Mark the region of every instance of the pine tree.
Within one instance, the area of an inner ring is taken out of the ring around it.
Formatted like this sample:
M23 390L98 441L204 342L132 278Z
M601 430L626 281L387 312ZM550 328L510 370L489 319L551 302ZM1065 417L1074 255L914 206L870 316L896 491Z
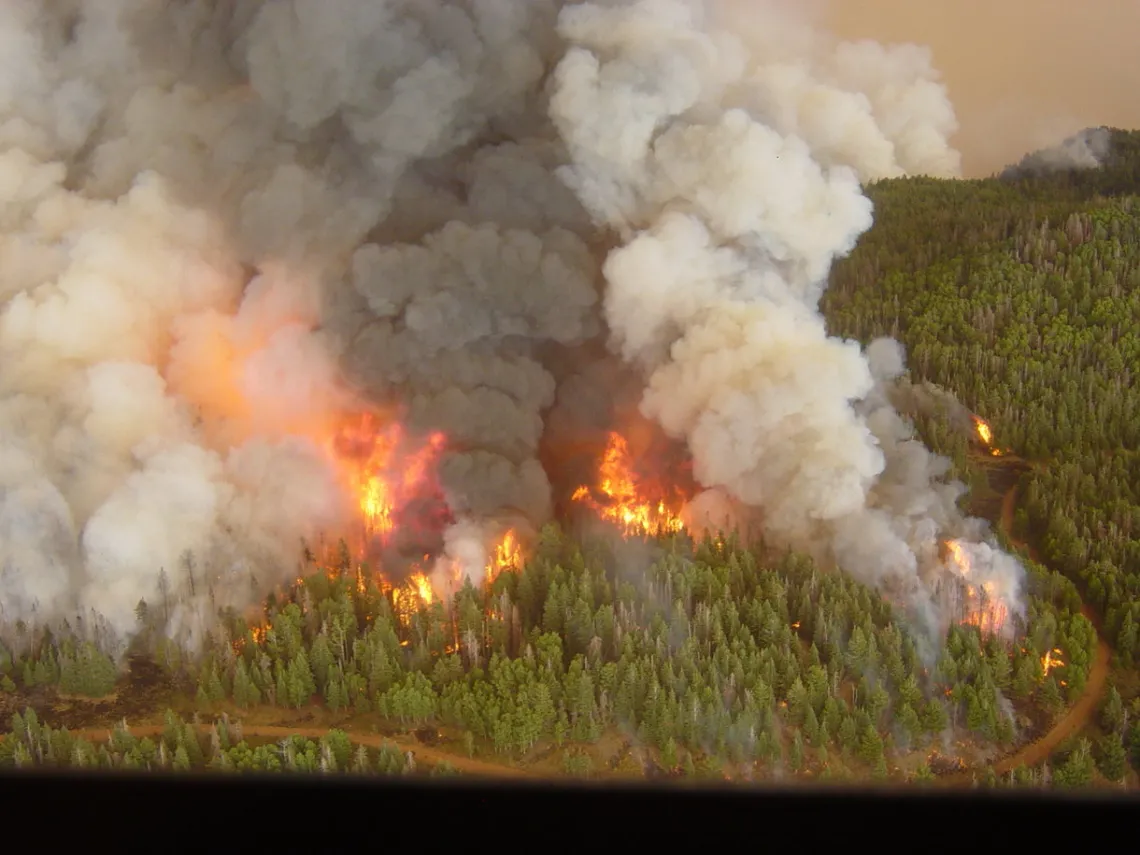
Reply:
M211 702L219 702L225 699L225 691L218 673L218 669L216 664L211 664L208 686L208 697Z
M1094 765L1088 740L1082 738L1066 760L1056 771L1054 775L1054 783L1059 786L1069 788L1077 788L1085 786L1091 782Z
M686 778L691 778L696 776L696 770L693 758L690 751L686 750L685 753L683 763L683 772Z
M197 684L196 703L201 707L206 707L210 704L209 679L208 670L204 669L199 672Z
M343 702L340 683L334 679L329 682L326 688L326 701L330 709L335 713L341 709Z
M233 692L234 700L237 706L244 709L256 705L259 701L259 691L250 678L244 659L238 658L235 668L235 672L233 684Z
M286 707L292 705L292 696L290 693L290 685L287 678L286 671L278 660L275 667L276 672L275 681L275 701L277 706Z
M924 706L922 716L922 725L925 731L932 734L937 734L943 731L946 727L948 723L945 709L942 703L937 699L932 698Z
M175 771L184 772L189 771L191 767L189 755L186 749L183 745L179 745L176 749L172 766Z
M883 742L881 737L878 732L871 727L867 727L864 731L859 744L859 757L865 762L871 765L875 764L883 754Z
M1120 733L1116 731L1112 731L1101 739L1098 748L1097 766L1106 779L1113 782L1118 782L1122 780L1127 770L1127 754Z
M793 735L789 758L789 764L793 772L798 772L802 770L804 759L804 752L803 737L798 729L793 731Z
M1115 686L1110 686L1106 694L1105 700L1101 710L1101 723L1104 730L1110 733L1122 731L1124 726L1125 717L1123 701L1119 692Z

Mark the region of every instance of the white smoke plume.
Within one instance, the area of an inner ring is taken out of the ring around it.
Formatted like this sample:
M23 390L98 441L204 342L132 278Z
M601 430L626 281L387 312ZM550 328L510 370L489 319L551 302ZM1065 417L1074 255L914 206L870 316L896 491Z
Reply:
M583 4L566 9L559 28L571 47L557 71L550 109L573 160L561 173L596 219L622 235L623 244L605 260L605 314L615 348L649 377L641 410L691 447L696 479L762 511L766 535L832 557L841 567L901 598L932 631L944 624L934 588L924 581L923 566L938 561L939 540L978 527L961 519L954 505L959 488L938 483L947 466L921 446L885 398L885 388L904 368L898 345L880 344L865 355L856 344L829 338L817 305L832 260L848 252L871 223L871 208L859 181L917 171L953 176L958 166L944 139L954 126L944 92L933 80L923 52L840 45L818 75L810 61L813 38L787 38L788 18L781 18L759 55L749 55L747 19L743 6L730 8L737 27L720 31L697 4L656 0L630 4ZM989 560L979 574L1012 575L1003 588L1021 610L1016 563ZM778 40L797 49L795 75L764 64ZM890 95L865 97L831 82L837 68L855 85L886 87ZM775 79L794 82L782 89L769 85ZM890 86L896 75L911 85Z
M245 604L293 573L300 540L351 525L355 513L326 440L342 415L398 406L412 431L443 430L449 443L439 471L456 525L440 537L439 551L475 576L501 519L540 524L552 514L551 481L536 454L560 387L573 388L572 355L603 339L647 380L642 411L690 446L707 516L741 503L760 509L766 534L828 555L849 571L937 612L920 571L941 536L980 535L953 510L953 489L936 486L940 464L911 440L881 390L896 372L828 334L816 307L832 260L849 251L873 220L861 181L913 173L955 176L954 113L922 48L836 43L794 15L794 4L650 0L578 4L553 0L104 0L7 0L0 11L0 624L100 614L117 637L132 631L136 602L173 592L176 626L193 633L217 606Z
M1009 167L1003 171L1002 177L1011 178L1027 174L1049 173L1067 170L1082 170L1095 169L1101 166L1111 149L1112 137L1108 128L1101 127L1086 129L1066 139L1060 143L1028 154L1017 164Z

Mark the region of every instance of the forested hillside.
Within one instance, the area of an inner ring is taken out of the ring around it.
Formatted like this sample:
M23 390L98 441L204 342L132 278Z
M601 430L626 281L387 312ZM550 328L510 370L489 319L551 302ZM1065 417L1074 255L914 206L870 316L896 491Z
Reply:
M1109 156L1100 169L1051 172L1012 169L999 178L978 181L890 180L868 189L876 207L876 225L835 271L823 304L832 333L868 340L880 334L894 335L907 346L912 374L952 389L964 404L992 422L1000 444L1037 463L1022 479L1015 532L1039 548L1042 559L1072 578L1100 617L1122 667L1132 667L1140 656L1140 393L1140 141L1140 133L1113 130ZM953 451L954 442L934 429L933 442Z
M438 601L429 608L376 585L346 564L318 567L283 600L267 606L267 624L253 624L228 614L203 662L188 663L154 631L160 609L139 605L141 640L172 677L196 680L195 710L249 712L270 705L281 715L321 702L331 722L384 723L398 730L442 725L461 753L535 764L548 774L632 771L755 778L790 772L837 778L931 775L926 756L945 747L946 732L1001 750L1024 738L1036 715L1056 715L1087 676L1096 638L1070 585L1048 573L1036 573L1028 636L1012 647L969 626L955 629L936 668L925 668L887 602L844 575L820 572L805 559L721 541L692 544L683 535L660 543L651 567L614 553L606 542L578 543L549 526L537 553L517 572L503 572L486 591L465 587L449 612ZM107 662L94 649L48 638L32 652L0 655L0 668L20 681L25 698L63 682L69 694L108 692ZM84 757L113 767L138 754L90 749ZM26 718L16 723L0 762L20 759L12 743L27 731ZM1045 674L1041 657L1056 646L1067 663ZM260 764L288 765L263 753ZM1016 714L1002 698L1011 698L1022 712ZM39 742L28 732L28 752ZM55 760L67 765L75 752Z
M125 677L96 645L21 625L0 648L0 707L13 729L0 743L0 765L102 766L107 768L410 771L409 757L378 737L426 730L457 762L493 764L549 775L674 775L753 780L776 777L929 779L955 756L980 765L1041 734L1083 691L1096 652L1096 632L1081 613L1081 593L1103 621L1123 680L1140 655L1140 563L1135 538L1140 532L1140 400L1132 378L1140 372L1140 134L1114 132L1112 154L1103 169L975 181L891 180L870 187L877 223L836 271L823 304L833 333L866 340L889 333L906 344L913 375L942 385L993 425L999 444L1034 462L1019 488L1017 532L1068 578L1031 561L1029 618L1011 645L966 626L953 628L938 662L922 662L900 616L872 590L798 556L724 538L694 543L684 534L635 543L579 538L551 525L526 561L445 606L409 586L390 588L340 548L318 558L306 551L299 583L271 598L258 616L221 613L201 657L191 659L165 639L163 622L172 604L139 602L132 662L156 662ZM1125 778L1128 757L1140 765L1140 713L1128 689L1108 693L1097 747L1074 742L1049 777L1056 784L1085 784L1095 765L1109 781ZM164 711L168 705L179 713L246 716L285 725L307 722L329 736L251 745L223 718L206 746L195 729ZM984 486L986 474L968 462L962 432L928 415L917 419L926 440L955 459L959 473ZM81 728L131 714L148 723L157 740L116 730L104 744L43 726L64 719ZM1039 784L1042 773L1022 768L1011 780Z
M1026 475L1024 509L1018 525L1042 550L1046 560L1078 581L1104 619L1108 633L1127 664L1140 653L1140 452L1140 390L1135 383L1140 366L1140 133L1113 132L1111 159L1101 169L978 181L892 180L871 187L877 221L851 256L836 267L824 306L833 332L866 340L887 332L906 344L914 373L953 390L966 405L994 423L1001 443L1045 465Z

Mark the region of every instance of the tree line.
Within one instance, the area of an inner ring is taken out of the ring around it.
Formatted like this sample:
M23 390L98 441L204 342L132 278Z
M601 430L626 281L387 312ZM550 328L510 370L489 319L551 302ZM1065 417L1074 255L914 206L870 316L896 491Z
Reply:
M717 537L694 543L682 536L661 539L649 567L632 569L605 541L581 541L550 525L525 567L501 574L486 588L463 587L448 609L438 602L408 608L408 596L385 588L367 571L343 563L311 564L303 582L273 600L257 622L224 612L200 660L187 659L157 630L160 610L140 608L140 637L151 639L153 656L171 672L192 680L201 709L301 708L320 702L336 717L363 716L407 729L431 725L452 729L468 753L522 761L550 746L563 753L568 770L583 765L605 732L618 732L642 747L663 773L717 773L728 768L759 776L785 771L840 778L871 773L886 778L907 752L933 747L951 727L982 743L1011 746L1023 737L1024 719L1054 716L1081 691L1095 648L1095 633L1081 615L1072 583L1040 567L1032 569L1030 609L1024 635L1012 646L968 626L954 627L936 664L923 664L904 622L878 594L843 574L822 571L805 557ZM93 662L101 654L90 648L78 659L67 642L48 640L36 650L0 659L0 670L29 688L62 677L64 661ZM1045 674L1041 657L1057 647L1066 664Z

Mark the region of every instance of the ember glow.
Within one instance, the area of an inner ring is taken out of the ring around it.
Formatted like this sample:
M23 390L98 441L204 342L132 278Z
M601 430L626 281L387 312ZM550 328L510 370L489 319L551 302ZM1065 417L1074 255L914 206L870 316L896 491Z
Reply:
M593 490L584 485L577 488L571 498L593 508L602 518L618 524L627 536L653 536L681 531L684 527L681 517L684 501L680 495L668 496L664 490L637 475L626 439L619 433L611 432L599 469L598 487Z
M968 553L960 542L952 540L945 543L949 553L948 567L964 582L965 594L965 612L960 622L965 625L977 626L983 634L992 635L1001 633L1008 619L1009 609L993 582L987 580L979 582L972 578L973 570Z

